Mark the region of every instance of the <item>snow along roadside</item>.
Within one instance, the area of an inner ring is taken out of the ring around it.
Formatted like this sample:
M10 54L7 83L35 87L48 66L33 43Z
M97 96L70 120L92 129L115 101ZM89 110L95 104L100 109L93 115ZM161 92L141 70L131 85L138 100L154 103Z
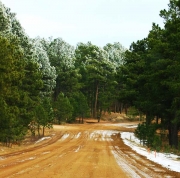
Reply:
M121 137L126 145L130 146L131 148L139 154L144 155L148 159L165 167L173 171L180 172L180 156L179 156L172 154L168 154L168 155L164 153L157 152L157 153L153 151L149 153L150 152L147 152L146 148L141 146L140 144L140 140L136 137L135 137L134 133L130 132L121 132Z

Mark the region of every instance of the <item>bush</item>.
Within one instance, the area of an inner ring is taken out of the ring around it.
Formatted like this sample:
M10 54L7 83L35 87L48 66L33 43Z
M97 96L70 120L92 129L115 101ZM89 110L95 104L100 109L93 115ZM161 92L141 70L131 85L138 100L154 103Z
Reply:
M161 150L162 142L160 136L156 135L155 135L152 143L152 147L157 151L160 151Z
M139 111L134 107L130 107L127 112L128 120L132 121L136 119L135 118L139 115Z
M156 141L161 139L156 135L157 124L153 124L147 125L144 121L142 124L138 124L138 126L136 130L135 131L135 135L140 139L140 143L143 142L143 145L146 144L151 147L158 146L157 143L159 141ZM161 143L160 141L159 143Z

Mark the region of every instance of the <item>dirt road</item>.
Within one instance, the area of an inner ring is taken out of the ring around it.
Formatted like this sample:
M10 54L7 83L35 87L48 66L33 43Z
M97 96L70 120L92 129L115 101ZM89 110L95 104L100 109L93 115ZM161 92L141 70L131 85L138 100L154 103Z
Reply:
M129 123L122 123L122 126L117 126L113 124L101 123L86 123L86 124L58 126L55 126L52 132L42 140L40 140L27 147L19 148L19 151L4 154L0 150L0 177L3 178L125 178L130 177L135 178L151 177L156 178L163 178L180 177L180 173L173 172L154 163L148 160L144 157L136 153L130 148L124 144L120 137L120 131L134 131L125 127L123 127Z

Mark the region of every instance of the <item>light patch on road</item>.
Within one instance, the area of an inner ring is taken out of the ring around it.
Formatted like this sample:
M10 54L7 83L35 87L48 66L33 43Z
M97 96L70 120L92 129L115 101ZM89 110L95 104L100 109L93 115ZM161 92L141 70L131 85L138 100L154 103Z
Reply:
M61 138L60 141L62 141L69 137L69 134L68 133L64 134Z
M91 138L89 139L94 139L96 141L112 141L114 140L110 137L113 135L119 133L118 131L108 130L99 130L95 131L91 133L90 133L89 137Z
M0 157L0 160L4 160L6 158Z
M92 134L91 132L89 136L91 140L92 139L94 138L94 134L95 134L93 131Z
M76 139L80 137L81 133L80 131L75 137Z
M50 137L44 137L40 139L35 142L35 144L36 144L44 140L52 138Z
M17 161L19 162L24 162L29 160L33 160L37 157L29 157L29 158L22 160Z
M109 147L111 148L111 151L117 163L122 169L122 171L123 169L125 173L126 171L127 175L128 175L132 177L141 178L136 172L136 171L132 169L134 168L131 168L127 161L121 156L119 155L121 155L119 147L116 146L115 149L113 147ZM145 175L146 178L150 178L149 176Z
M128 126L123 126L126 128L137 128L137 125L130 125Z
M14 175L19 175L32 170L34 168L29 168L22 170L18 172L11 176L14 177ZM10 177L9 176L9 178L10 178Z
M77 152L80 150L81 146L80 146L74 151Z
M49 154L51 152L49 151L41 153L44 155L45 154Z
M62 156L66 155L66 153L62 153L64 154L59 155L59 158L64 157Z

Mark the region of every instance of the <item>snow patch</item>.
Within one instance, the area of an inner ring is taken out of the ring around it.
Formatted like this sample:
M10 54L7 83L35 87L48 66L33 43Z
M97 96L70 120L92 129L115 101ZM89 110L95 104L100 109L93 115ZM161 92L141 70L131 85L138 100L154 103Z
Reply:
M80 150L81 146L80 146L74 151L77 152Z
M169 154L158 152L157 153L154 151L148 152L145 148L140 145L140 140L136 137L135 137L134 133L126 132L121 132L121 137L123 140L125 144L129 146L139 154L146 156L147 158L148 159L161 165L173 171L180 172L180 163L179 156L173 154Z
M0 157L0 160L4 160L6 158Z
M137 128L137 125L130 125L128 126L123 126L126 128Z
M113 135L119 133L118 131L108 130L99 130L95 131L91 133L90 134L90 139L94 139L96 141L112 141L114 140L110 137Z
M51 152L49 151L41 153L44 155L45 154L49 154Z
M40 139L35 142L35 144L36 144L44 140L52 138L50 137L44 137Z
M17 161L19 162L24 162L29 160L33 160L37 157L29 157L29 158L22 160Z
M132 177L140 178L141 177L137 174L136 173L129 165L121 156L120 157L118 153L120 151L118 147L115 149L118 149L118 152L116 151L113 149L111 151L116 161L121 168L126 172L128 172L126 173Z
M76 139L80 137L81 133L80 131L75 137Z
M67 133L63 135L60 140L62 141L69 137L69 134Z

